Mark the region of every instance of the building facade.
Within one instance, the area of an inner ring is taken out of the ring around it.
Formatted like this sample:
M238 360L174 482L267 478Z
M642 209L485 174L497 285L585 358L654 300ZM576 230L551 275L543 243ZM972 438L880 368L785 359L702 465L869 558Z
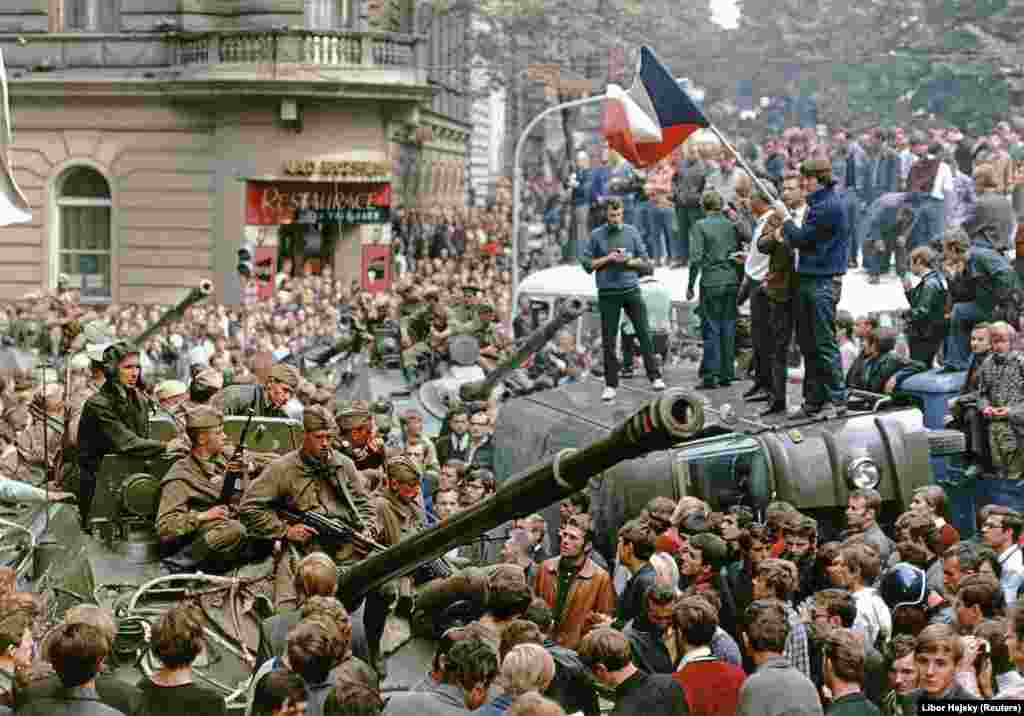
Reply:
M418 18L410 0L6 0L0 4L0 45L7 65L14 131L10 154L15 176L34 210L31 224L0 228L0 299L10 299L54 287L63 273L88 301L169 303L204 278L214 279L219 301L239 301L238 250L244 241L255 241L265 270L277 269L288 256L300 271L332 266L338 279L364 279L367 244L388 242L390 207L442 187L455 195L459 177L447 177L438 165L448 155L465 156L469 127L433 110L439 90L430 83L427 38L415 32ZM428 156L421 181L410 195L401 184L401 160L409 152Z

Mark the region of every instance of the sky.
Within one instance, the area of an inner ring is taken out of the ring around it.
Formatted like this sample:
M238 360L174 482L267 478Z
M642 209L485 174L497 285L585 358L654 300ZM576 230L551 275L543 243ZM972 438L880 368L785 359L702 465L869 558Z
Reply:
M739 15L739 11L736 4L736 0L710 0L713 18L717 23L727 28L736 28Z

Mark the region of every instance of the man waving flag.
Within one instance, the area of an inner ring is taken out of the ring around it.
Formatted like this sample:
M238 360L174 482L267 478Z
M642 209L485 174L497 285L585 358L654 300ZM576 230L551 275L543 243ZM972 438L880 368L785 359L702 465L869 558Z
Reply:
M698 129L711 127L698 107L658 60L650 48L641 47L638 70L629 92L614 84L608 86L603 122L603 133L610 146L636 167L647 167L653 165L669 154Z

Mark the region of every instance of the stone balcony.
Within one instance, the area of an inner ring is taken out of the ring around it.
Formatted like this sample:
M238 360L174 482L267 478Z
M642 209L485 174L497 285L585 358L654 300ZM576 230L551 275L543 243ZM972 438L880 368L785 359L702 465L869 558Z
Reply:
M130 82L136 92L148 82L175 93L222 92L256 86L271 93L278 82L282 93L317 95L321 91L335 93L340 85L356 92L361 87L372 95L429 96L426 69L418 66L416 49L423 37L388 33L344 31L283 30L238 30L194 32L96 34L92 33L0 34L0 45L14 90L64 83L111 85Z

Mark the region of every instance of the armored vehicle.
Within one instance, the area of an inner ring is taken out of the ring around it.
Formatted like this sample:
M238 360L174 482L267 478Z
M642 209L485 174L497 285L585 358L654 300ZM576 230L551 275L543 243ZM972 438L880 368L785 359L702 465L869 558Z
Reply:
M337 391L338 398L344 400L389 401L397 414L410 409L417 409L423 414L425 433L434 437L442 431L444 418L454 402L486 401L496 389L503 386L506 394L522 395L541 388L523 374L521 365L550 341L561 330L578 319L586 308L580 299L568 297L559 304L552 318L516 344L512 353L489 372L480 367L480 344L476 337L469 335L454 336L449 341L449 361L440 367L440 377L417 383L396 366L384 360L381 365L372 365L365 354L352 354L351 380L342 382ZM400 337L396 335L388 339L397 346Z
M883 495L884 523L908 507L914 490L934 480L933 461L946 461L964 451L964 435L955 431L929 428L912 392L901 402L892 397L860 393L845 416L833 419L760 421L743 403L738 385L704 393L701 408L707 422L700 439L648 454L637 460L623 462L590 482L590 488L598 548L610 559L614 558L617 528L627 519L637 516L650 499L659 495L677 499L690 494L708 502L714 511L744 503L760 516L771 501L784 500L818 519L825 531L843 527L848 494L859 487L873 487ZM511 475L550 454L602 437L625 415L655 395L644 380L625 380L614 404L600 401L601 381L590 378L522 398L503 405L494 434L496 475ZM684 366L668 369L665 378L669 385L696 385L696 367ZM559 516L556 508L547 511L549 534L556 534ZM794 393L789 404L800 403Z
M152 475L161 465L149 464L150 474L119 470L118 477L97 499L94 507L104 528L98 538L83 535L73 505L52 505L45 509L13 508L0 523L5 561L16 567L23 585L44 594L49 619L55 621L73 604L87 602L110 606L117 617L118 635L115 647L120 677L133 682L158 666L144 646L145 624L151 623L171 605L185 601L196 603L203 611L208 644L195 669L200 684L220 690L231 708L241 708L258 641L258 622L272 613L272 558L245 566L226 576L173 572L158 560L146 536L152 529L153 492ZM338 593L349 605L357 605L368 591L390 579L412 573L420 565L513 518L532 513L586 486L588 479L620 463L704 436L699 400L680 391L671 391L641 407L596 441L561 451L506 480L495 496L454 517L450 522L435 526L371 556L346 573ZM429 660L430 643L415 639L393 659L392 684L403 689L420 677Z

